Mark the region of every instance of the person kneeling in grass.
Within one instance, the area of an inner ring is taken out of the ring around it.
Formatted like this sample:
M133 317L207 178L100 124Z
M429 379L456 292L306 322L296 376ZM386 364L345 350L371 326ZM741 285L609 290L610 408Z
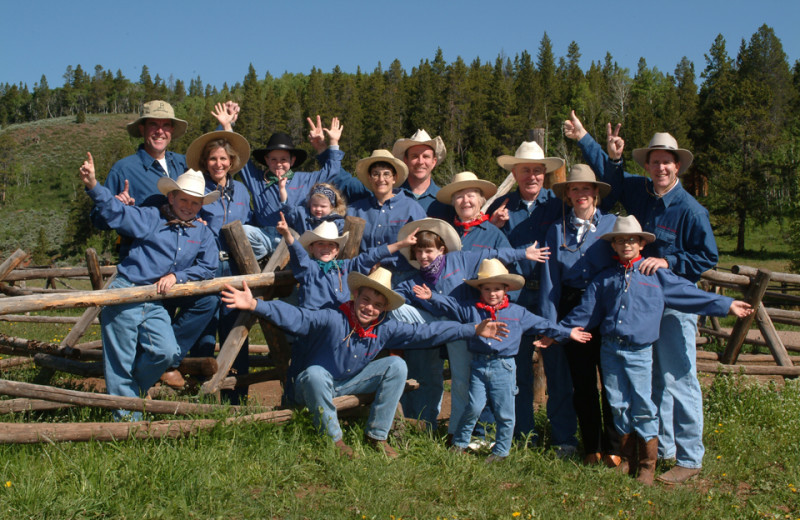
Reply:
M365 440L388 457L395 458L398 454L386 441L400 397L404 390L407 373L405 361L398 356L376 357L382 349L409 349L430 347L432 337L445 342L477 335L501 342L508 330L506 324L487 319L475 325L443 321L427 324L411 325L387 318L387 312L403 304L404 298L391 290L391 273L382 267L367 276L354 271L348 275L347 282L353 298L335 309L308 310L298 308L284 302L255 300L245 283L242 291L227 285L221 299L230 307L251 311L289 332L305 336L308 340L304 347L309 364L297 377L295 396L311 412L314 425L332 439L343 455L353 458L354 451L344 442L333 399L341 395L375 393L365 432Z
M117 288L155 284L159 294L166 294L174 284L213 278L218 266L219 254L214 235L206 225L195 223L197 214L203 205L214 202L219 196L218 190L205 195L205 180L202 173L191 169L178 177L177 181L165 176L159 179L156 187L168 198L168 203L159 208L123 205L107 188L97 182L92 155L87 152L87 159L80 168L80 178L95 205L95 209L112 228L134 239L128 256L119 264L117 277L108 288ZM107 391L110 395L142 397L169 367L180 361L181 352L174 335L169 314L161 300L106 306L101 314L104 369ZM141 413L129 414L121 409L114 412L115 419L129 418L139 421Z
M601 367L615 426L621 437L621 453L624 462L617 467L633 475L638 471L638 481L646 485L653 485L658 445L658 423L657 410L652 398L652 345L658 338L658 328L652 325L659 323L665 305L683 312L720 316L730 313L742 318L752 313L752 307L746 302L704 291L664 267L645 275L640 268L642 247L655 240L655 234L644 232L634 216L617 217L612 231L600 237L611 242L617 264L602 271L591 283L582 297L581 303L562 320L561 325L566 327L581 326L590 329L599 326L602 337L601 352ZM534 343L543 348L553 343L548 337Z
M460 419L452 441L455 451L464 451L469 445L471 435L481 413L488 402L497 423L496 441L486 462L495 462L508 456L515 424L516 365L514 356L518 353L520 341L523 335L542 334L561 340L571 339L584 344L592 336L577 326L571 330L557 325L528 311L523 307L509 301L507 292L520 290L525 283L523 276L510 273L498 259L484 259L476 278L464 282L480 292L479 299L465 302L433 292L425 284L412 288L419 299L428 301L432 307L449 318L465 322L470 322L488 319L505 323L508 329L508 339L501 343L495 342L490 338L471 337L466 343L471 356L468 403Z

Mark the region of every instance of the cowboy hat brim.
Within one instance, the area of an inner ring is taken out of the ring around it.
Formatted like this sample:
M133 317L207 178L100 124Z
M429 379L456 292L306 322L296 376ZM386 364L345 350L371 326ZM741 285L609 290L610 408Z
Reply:
M455 229L449 224L443 220L435 218L426 218L406 223L398 232L398 241L402 241L406 238L419 227L419 232L424 231L429 231L438 235L443 241L448 252L460 251L462 247L461 239ZM412 267L420 270L420 264L411 254L411 246L400 249L400 252L407 260Z
M203 151L208 143L215 140L225 140L234 150L238 156L235 162L232 163L228 174L232 175L239 171L246 163L250 156L250 146L246 139L241 135L235 132L221 130L223 131L215 131L204 134L194 140L188 147L185 155L187 166L192 169L204 172L206 172L206 165L201 163Z
M386 311L391 311L397 309L405 303L405 298L396 292L378 282L359 272L351 271L348 276L347 283L352 296L362 287L367 287L372 289L386 297L387 303Z

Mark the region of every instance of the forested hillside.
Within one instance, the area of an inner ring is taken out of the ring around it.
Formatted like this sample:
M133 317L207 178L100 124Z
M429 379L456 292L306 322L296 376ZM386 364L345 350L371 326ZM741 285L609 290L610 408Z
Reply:
M252 65L243 78L217 88L194 78L187 87L182 79L151 77L146 65L137 80L97 65L91 74L79 64L67 67L62 86L51 88L45 76L35 85L0 84L0 217L5 224L0 231L0 255L18 247L36 251L40 257L80 255L87 244L104 249L109 239L91 232L85 214L89 203L79 188L75 173L87 150L94 152L99 172L107 172L114 161L133 152L137 143L126 136L124 126L148 99L166 99L176 107L177 116L190 122L188 134L173 143L172 149L182 153L194 138L216 126L209 112L215 103L234 98L243 108L236 128L256 147L263 145L274 130L282 130L305 142L307 115L338 116L346 127L341 146L347 154L344 166L352 171L356 161L376 148L389 148L397 138L410 136L418 127L442 136L449 150L446 162L435 170L440 182L465 169L499 183L506 174L495 163L495 156L512 152L532 128L545 128L549 155L565 156L569 164L578 160L575 146L565 142L560 125L574 107L590 132L604 144L605 122L622 122L628 170L638 171L629 154L634 148L646 146L654 131L669 131L697 158L684 182L713 213L717 233L739 233L738 247L744 250L744 223L793 215L800 155L800 60L791 66L773 29L763 25L748 41L742 41L734 54L720 34L712 44L702 65L684 59L671 71L661 71L641 59L635 72L618 66L611 53L585 70L579 66L580 47L573 41L565 56L556 57L546 33L535 53L498 57L492 62L444 61L441 50L408 70L398 60L368 72L345 73L339 69L260 76Z

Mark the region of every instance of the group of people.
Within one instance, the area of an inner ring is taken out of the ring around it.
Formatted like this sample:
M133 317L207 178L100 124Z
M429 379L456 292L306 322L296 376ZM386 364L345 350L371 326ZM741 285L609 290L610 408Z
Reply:
M536 445L533 402L533 352L539 346L546 376L552 448L562 457L577 453L579 426L586 464L606 464L652 485L657 457L676 461L658 480L678 484L698 474L702 465L702 399L695 366L696 313L744 316L753 311L746 303L699 290L694 284L718 259L707 211L683 189L678 176L690 166L693 155L668 134L656 134L647 147L632 151L650 178L623 172L621 127L607 128L607 153L586 131L574 112L564 124L564 136L577 141L586 163L573 165L565 181L545 189L545 176L564 166L563 158L547 157L536 142L523 142L513 155L501 155L496 162L512 174L518 188L488 204L498 187L470 172L457 173L449 184L438 187L431 173L447 157L444 142L422 130L358 161L355 176L341 168L341 124L335 117L328 128L309 118L310 140L322 168L314 172L296 171L308 156L286 133L273 133L265 148L251 151L246 139L232 130L240 110L234 101L216 105L213 113L221 127L192 141L185 157L166 150L187 128L165 101L150 101L127 131L144 140L137 153L116 163L103 186L98 183L90 153L79 172L94 205L91 218L97 227L117 229L123 239L115 287L154 284L164 294L176 283L237 274L220 229L225 223L240 220L257 258L268 257L282 239L288 245L291 269L299 284L289 302L255 300L247 287L226 289L222 294L106 307L101 315L106 381L109 394L140 397L157 381L180 388L185 382L175 368L186 355L211 356L218 336L222 344L239 312L254 312L292 334L292 359L285 387L286 401L308 408L319 431L326 433L345 456L356 456L343 439L333 400L339 395L374 393L364 440L391 458L398 454L386 440L398 410L435 430L444 391L444 359L448 360L451 377L451 409L447 442L455 452L466 452L472 439L492 423L496 434L487 463L508 457L514 439ZM345 213L365 220L359 255L349 260L337 258L350 237L344 229ZM247 372L247 349L242 349L233 369ZM629 216L606 213L619 200ZM247 391L239 388L225 396L236 404ZM404 393L407 378L417 379L420 388Z

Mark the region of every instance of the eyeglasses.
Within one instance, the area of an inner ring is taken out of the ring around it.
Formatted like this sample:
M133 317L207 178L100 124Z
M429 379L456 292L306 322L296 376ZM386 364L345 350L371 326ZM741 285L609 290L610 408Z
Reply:
M636 236L631 236L633 237L621 238L617 238L613 239L613 242L618 245L631 244L638 243L640 240L640 238Z
M391 179L393 178L395 174L393 172L389 171L370 171L369 173L369 177L371 178L378 179L382 178L385 179Z

